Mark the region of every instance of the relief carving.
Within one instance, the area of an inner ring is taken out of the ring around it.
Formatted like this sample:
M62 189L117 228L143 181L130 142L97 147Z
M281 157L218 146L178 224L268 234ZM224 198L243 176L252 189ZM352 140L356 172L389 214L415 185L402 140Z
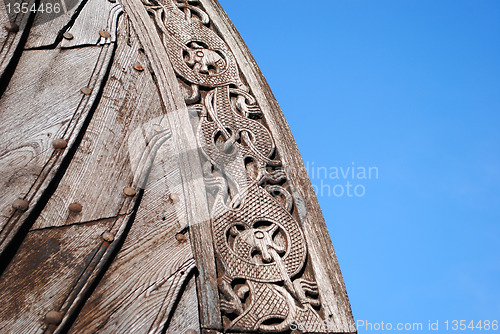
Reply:
M320 328L324 324L320 298L309 260L304 233L299 223L303 215L300 199L296 199L294 189L281 165L271 133L266 126L259 106L239 71L234 55L224 41L213 29L209 18L197 1L155 0L143 0L144 5L155 22L181 87L185 92L185 100L191 113L197 117L192 121L196 129L199 146L205 159L203 167L208 200L210 204L213 234L217 261L218 280L223 318L224 331L284 332L289 330L292 323L307 323L310 328Z

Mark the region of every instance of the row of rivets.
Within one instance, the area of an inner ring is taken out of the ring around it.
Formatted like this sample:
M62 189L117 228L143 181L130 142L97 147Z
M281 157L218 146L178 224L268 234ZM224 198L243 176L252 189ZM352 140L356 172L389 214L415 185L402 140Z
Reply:
M179 196L176 194L170 194L169 197L171 202L174 203L178 202L179 200Z
M19 29L18 25L10 22L5 25L5 29L10 32L17 32ZM106 39L110 38L111 37L110 33L104 30L101 30L99 33L100 36ZM74 37L74 35L69 32L65 32L63 35L63 38L67 40L72 40Z

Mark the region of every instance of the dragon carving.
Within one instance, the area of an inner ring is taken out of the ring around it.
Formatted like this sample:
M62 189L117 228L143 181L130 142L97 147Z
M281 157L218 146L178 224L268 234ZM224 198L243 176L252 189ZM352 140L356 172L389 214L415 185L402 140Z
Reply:
M284 332L289 330L293 322L303 322L319 328L323 323L319 295L312 270L306 270L308 258L305 237L297 218L291 213L294 206L294 197L287 188L293 190L281 166L272 136L262 120L261 110L239 71L235 58L228 46L210 26L210 19L196 1L154 0L142 0L155 22L181 85L186 91L185 99L190 111L198 116L197 135L201 152L205 158L204 167L205 182L211 198L211 213L213 233L219 276L218 280L224 329L230 331Z

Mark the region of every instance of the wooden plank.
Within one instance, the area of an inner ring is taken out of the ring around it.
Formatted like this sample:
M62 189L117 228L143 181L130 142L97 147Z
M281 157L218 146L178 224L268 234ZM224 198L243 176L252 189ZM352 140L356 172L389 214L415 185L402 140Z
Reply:
M239 66L258 102L273 136L284 167L292 183L296 184L294 197L302 199L307 207L307 212L302 214L303 218L302 222L308 246L324 312L328 320L333 320L334 327L331 331L336 332L352 333L356 330L344 284L332 244L316 197L292 134L277 102L250 52L239 34L217 1L201 0L203 6L219 31L226 39L238 62Z
M133 67L137 63L145 65L145 58L139 51L140 46L138 42L129 40L129 32L123 28L120 32L120 40L110 74L98 106L77 151L59 185L32 228L37 229L86 222L128 213L131 209L132 197L125 194L124 189L131 186L137 193L139 190L134 182L134 175L130 160L135 160L142 155L143 151L135 149L135 145L129 145L129 137L134 131L150 121L161 117L163 113L155 86L148 71L138 71ZM83 207L79 213L73 213L69 210L71 203L78 203ZM146 139L151 140L152 134Z
M166 330L166 334L189 333L190 330L198 332L200 327L198 309L198 301L197 297L195 279L191 278L185 288L185 290L172 316L172 320L168 323L168 327Z
M137 180L145 179L139 174L149 170L159 147L169 136L168 132L159 130L163 113L157 90L150 73L134 65L141 63L147 68L145 58L136 39L131 38L127 28L129 24L125 23L120 31L120 40L107 82L96 110L78 149L58 187L31 229L30 234L43 233L45 240L58 239L58 232L73 228L85 228L100 222L104 230L97 235L99 242L91 256L71 257L72 262L79 265L80 271L70 271L69 275L53 281L36 282L25 289L34 294L44 291L50 291L50 297L43 296L41 304L24 310L27 314L24 318L8 323L14 330L20 328L27 332L33 332L46 327L48 332L62 333L66 332L81 304L85 302L88 292L101 271L105 269L115 248L123 242L124 234L132 222L132 206L141 196L127 196L123 188L129 185L139 192L133 183L134 177L130 161L138 161ZM145 271L155 276L163 274L172 279L157 282L158 293L167 292L167 296L153 293L148 290L146 296L160 297L151 307L161 306L162 300L167 307L158 309L168 317L180 288L185 278L194 268L190 246L187 242L178 247L179 257L172 256L167 259L173 262L174 272L169 272L155 262L151 271ZM6 270L4 277L10 278L18 268L28 268L34 260L30 257L22 256L22 251L17 253ZM46 303L61 314L62 319L59 325L48 325L39 319L40 314L46 314ZM47 265L38 269L37 276L50 278L55 265ZM65 257L68 250L55 248L51 257L56 261ZM129 137L137 132L145 134L143 143L128 142ZM80 212L68 212L69 204L79 199ZM6 281L3 286L10 291L20 287L12 281ZM37 256L43 256L44 248L36 247L31 251ZM30 249L30 238L23 242L20 249ZM5 313L13 318L14 311L8 308ZM58 270L63 270L66 261L60 261ZM78 244L72 243L67 248L81 248ZM147 145L153 145L155 150L143 150ZM152 248L158 240L144 246ZM176 244L180 243L173 237L170 242ZM107 236L101 235L104 231L112 233ZM65 234L59 238L72 239ZM159 326L165 324L160 316ZM146 252L141 252L143 256L150 257ZM156 187L156 192L164 190ZM80 193L88 196L78 197ZM148 219L144 224L151 224ZM177 232L178 226L173 224Z
M182 197L186 204L186 218L181 222L181 226L188 226L194 254L199 272L197 279L197 289L200 311L200 323L203 328L211 328L218 329L222 328L221 321L215 263L211 256L214 252L209 212L206 203L206 192L199 158L196 136L191 127L187 109L174 72L170 63L166 61L169 57L160 37L156 32L156 27L149 16L140 0L127 0L122 2L125 12L129 15L133 26L136 30L146 53L151 62L152 69L159 87L161 99L167 110L166 118L171 127L173 141L179 156L179 167L183 182Z
M62 44L62 48L67 48L85 45L91 45L112 43L116 41L116 35L118 18L122 11L120 4L103 0L88 0L71 27L67 32L74 36L70 39L63 39Z
M14 54L23 46L19 43L22 41L22 37L27 34L26 26L28 24L31 13L16 13L15 2L13 1L2 1L0 5L0 78L3 83L9 80L6 76L5 78L7 68L12 61L15 61ZM28 6L32 6L36 0L31 0L26 2ZM10 7L6 6L10 3Z
M3 190L0 194L0 254L2 252L32 211L41 196L46 190L64 158L71 149L99 91L112 54L112 49L107 46L62 51L58 50L41 50L24 52L13 77L0 101L0 171L0 182ZM18 198L26 200L30 207L25 212L13 210L12 203ZM66 149L55 149L53 143L57 138L68 142ZM82 93L81 87L89 87L92 92L88 95Z
M131 158L132 169L139 173L144 170L143 165L148 165L148 178L136 177L135 182L145 188L134 222L120 251L94 292L87 301L71 329L75 333L103 331L108 332L161 333L174 312L177 301L183 294L183 285L194 268L194 262L189 237L181 232L186 232L182 222L186 220L182 178L177 158L178 152L172 139L154 140L163 133L170 133L169 124L158 106L158 117L145 117L143 125L130 132L129 147L137 146L137 151L148 152L155 160L151 163L143 163L146 159ZM154 93L159 106L160 102L157 89L151 77L149 77L149 85L141 89ZM145 61L141 62L146 68L151 65ZM141 103L144 109L155 109L151 106L146 107ZM126 59L118 61L121 65Z
M4 333L41 333L48 325L44 318L49 311L60 311L63 305L81 276L92 267L93 259L99 256L103 242L100 235L109 228L110 221L105 220L83 225L75 225L62 228L32 231L28 233L23 245L13 260L14 265L10 266L0 278L0 288L2 292L2 300L0 304L0 325Z
M172 140L167 140L156 150L155 157L137 214L122 248L100 283L85 305L70 331L74 333L93 332L108 332L161 333L175 308L177 300L186 293L182 286L194 268L194 262L189 239L180 223L185 219L185 211L184 202L175 196L182 190L182 182L176 159L172 159L176 154ZM190 299L196 307L198 303L191 295ZM185 317L181 313L179 317Z
M87 0L65 0L55 2L52 0L41 0L40 3L41 8L47 8L46 4L50 4L53 9L49 12L45 11L36 13L25 47L27 49L46 47L54 47L58 44L62 37L62 35L69 26L71 22L75 20L79 12ZM57 7L52 7L56 4L62 5Z

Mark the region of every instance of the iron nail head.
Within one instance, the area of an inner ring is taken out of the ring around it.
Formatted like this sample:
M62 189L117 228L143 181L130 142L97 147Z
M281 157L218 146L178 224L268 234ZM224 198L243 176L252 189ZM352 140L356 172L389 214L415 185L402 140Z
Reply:
M144 68L140 63L135 63L133 66L134 69L140 72L141 72L145 69Z
M63 149L67 147L67 140L66 140L59 138L60 139L55 139L52 143L54 149Z
M52 310L53 311L49 311L45 316L45 321L50 324L58 325L62 320L63 315L62 314L62 313L58 311Z
M101 30L99 33L100 36L106 39L110 38L111 37L110 33L104 30Z
M177 233L176 236L177 241L181 242L179 243L184 243L186 240L187 242L187 240L186 236L182 233Z
M19 26L14 22L7 22L4 26L5 29L9 32L13 33L17 33L19 30Z
M102 233L101 238L105 241L110 243L114 241L114 235L111 233L107 231L106 231Z
M90 95L92 91L89 87L83 87L82 89L81 87L81 92L86 95Z
M173 203L174 203L179 201L179 196L176 194L170 194L169 197L172 202Z
M123 189L123 193L127 196L132 197L136 195L136 192L134 188L130 187L126 187Z

